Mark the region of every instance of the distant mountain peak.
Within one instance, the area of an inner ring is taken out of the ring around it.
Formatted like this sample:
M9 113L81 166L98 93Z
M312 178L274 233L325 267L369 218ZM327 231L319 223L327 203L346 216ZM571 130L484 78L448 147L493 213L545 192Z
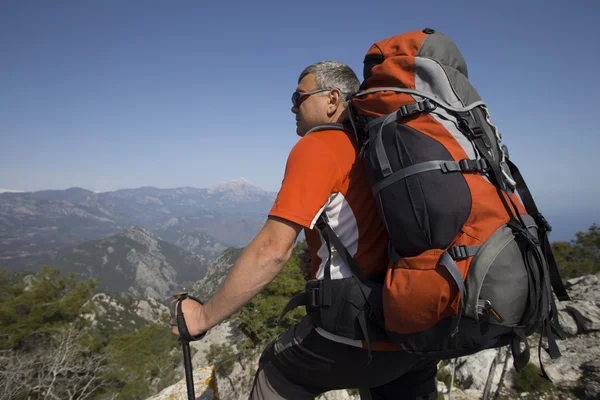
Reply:
M254 201L258 199L270 197L269 193L242 177L241 178L217 184L208 189L208 194L211 196L217 196L226 201L239 202Z
M208 189L209 193L220 192L227 190L234 190L240 188L252 188L264 192L263 190L251 182L246 179L242 177L241 178L223 182L217 184Z

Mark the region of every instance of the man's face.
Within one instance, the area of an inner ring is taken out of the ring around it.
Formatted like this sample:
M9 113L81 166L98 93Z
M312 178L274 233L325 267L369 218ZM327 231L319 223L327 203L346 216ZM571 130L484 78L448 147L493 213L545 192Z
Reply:
M300 99L297 106L293 106L291 110L296 117L296 133L302 137L311 129L317 126L329 122L328 108L329 100L329 96L323 96L327 91L304 96ZM305 76L298 85L296 91L303 93L314 91L319 89L314 72Z

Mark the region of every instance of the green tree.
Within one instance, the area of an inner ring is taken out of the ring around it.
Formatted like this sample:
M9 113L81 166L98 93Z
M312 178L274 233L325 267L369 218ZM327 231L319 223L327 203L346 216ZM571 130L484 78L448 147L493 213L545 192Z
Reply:
M100 377L104 363L103 356L93 347L86 321L80 317L86 303L90 299L95 287L95 281L77 282L73 275L64 276L56 269L43 268L37 275L11 274L4 270L0 271L0 399L15 399L60 398L83 399L98 391L102 385Z
M174 382L174 369L181 357L180 353L173 350L179 345L176 337L163 327L153 324L148 324L133 332L110 338L108 345L105 350L108 358L108 367L105 379L110 382L106 395L119 393L119 398L131 399L144 398L161 390Z
M219 345L212 343L209 349L204 351L206 359L210 364L214 364L217 373L222 376L228 376L232 373L237 357L232 346L225 343Z
M587 232L578 232L575 239L568 242L556 242L552 243L552 249L556 259L562 279L568 279L584 275L600 272L600 227L594 223Z
M74 275L62 276L59 270L44 267L37 275L31 275L26 277L12 276L5 270L0 270L0 325L2 329L0 336L0 350L14 349L19 348L25 343L25 339L34 335L44 335L44 333L68 324L78 319L86 302L90 299L95 288L96 282L92 280L85 282L76 282Z

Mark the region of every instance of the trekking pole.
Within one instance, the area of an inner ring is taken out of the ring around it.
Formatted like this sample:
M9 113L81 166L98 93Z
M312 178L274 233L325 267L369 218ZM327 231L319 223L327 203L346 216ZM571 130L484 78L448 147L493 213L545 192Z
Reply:
M195 392L193 380L193 373L191 359L191 355L189 343L192 341L200 340L205 336L206 332L196 336L191 336L187 328L181 306L182 301L187 298L195 301L202 305L203 303L195 297L189 296L187 292L181 292L174 294L176 301L176 311L177 309L176 320L178 329L180 336L180 341L182 345L183 357L187 391L188 395L188 400L195 400Z
M182 345L184 365L188 398L188 400L195 400L195 392L193 380L193 373L192 369L190 349L189 342L180 339Z

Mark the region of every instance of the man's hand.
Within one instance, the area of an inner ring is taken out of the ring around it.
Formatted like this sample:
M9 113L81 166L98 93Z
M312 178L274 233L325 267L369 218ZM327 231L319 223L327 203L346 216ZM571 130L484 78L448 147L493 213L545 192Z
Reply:
M189 298L183 300L181 303L181 308L188 331L191 336L196 336L207 331L208 329L204 321L203 305ZM171 315L170 324L172 327L172 333L176 335L180 336L177 326L177 322L176 318L177 314L176 302L179 300L173 300L170 305L174 310Z

